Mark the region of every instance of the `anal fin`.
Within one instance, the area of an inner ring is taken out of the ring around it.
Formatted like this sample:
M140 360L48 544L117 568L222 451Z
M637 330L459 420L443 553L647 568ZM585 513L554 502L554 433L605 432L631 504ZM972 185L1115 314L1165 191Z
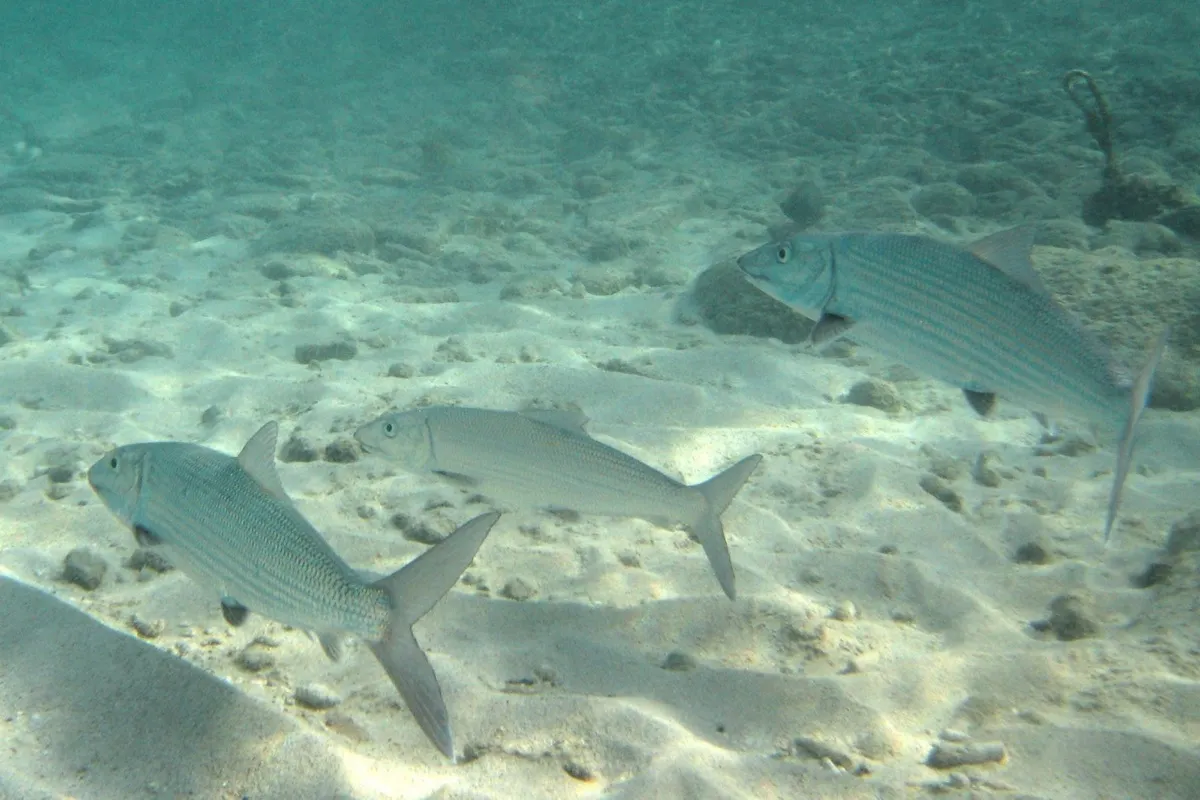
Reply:
M976 413L983 417L989 417L994 410L996 403L997 397L994 392L985 392L968 389L963 389L964 395L969 405L974 409Z
M235 600L227 596L221 598L221 606L222 614L227 623L235 627L241 626L246 620L249 613L249 609Z
M318 640L326 656L332 661L337 662L341 661L345 653L345 640L341 635L334 633L326 632L318 635Z

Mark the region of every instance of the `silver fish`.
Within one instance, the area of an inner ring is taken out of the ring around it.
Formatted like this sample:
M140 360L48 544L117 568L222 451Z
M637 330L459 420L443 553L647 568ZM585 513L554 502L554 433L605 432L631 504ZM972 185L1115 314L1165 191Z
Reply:
M230 623L240 624L249 609L281 622L318 633L327 653L336 658L338 635L352 634L365 640L399 691L428 738L449 758L455 757L448 716L436 675L413 635L412 627L459 579L497 519L496 512L477 517L395 573L371 583L345 563L295 507L282 487L274 467L277 425L270 421L251 439L236 458L202 446L176 442L143 443L117 447L90 467L87 480L108 509L132 529L141 545L162 547L169 560L193 579L221 591L223 612Z
M1100 424L1106 431L1120 431L1117 468L1105 526L1105 540L1109 539L1132 456L1134 427L1144 408L1155 369L1166 343L1164 331L1137 381L1117 363L1104 345L1053 299L1029 262L1033 232L1025 227L1000 232L963 248L927 237L889 233L803 234L759 248L738 258L738 266L755 286L815 321L810 343L820 346L844 335L924 374L961 387L973 409L986 417L1001 394L1037 412L1066 412Z
M707 481L690 487L658 471L631 456L589 437L583 427L587 420L580 413L536 411L512 412L462 407L440 406L386 414L359 429L354 435L367 451L382 453L412 472L430 471L476 487L500 501L522 506L568 509L583 513L640 518L664 525L681 524L696 534L726 595L732 600L736 595L734 574L720 516L762 459L760 455L749 456Z

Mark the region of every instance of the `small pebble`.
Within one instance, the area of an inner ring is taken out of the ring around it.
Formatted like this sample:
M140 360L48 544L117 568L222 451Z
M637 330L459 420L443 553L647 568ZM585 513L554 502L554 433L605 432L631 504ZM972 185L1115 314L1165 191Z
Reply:
M367 742L371 738L369 732L359 723L346 713L337 711L332 711L326 714L325 726L354 741L361 742Z
M1002 762L1006 757L1006 751L1002 742L984 742L966 743L942 742L934 745L926 759L926 765L936 769L946 769L964 766Z
M402 513L396 513L390 520L392 525L400 531L405 539L427 545L433 545L442 541L446 536L421 519L415 519L410 515Z
M928 445L924 445L919 452L929 460L929 468L932 473L943 480L950 482L957 480L963 476L967 470L963 461Z
M818 184L806 179L796 186L780 204L780 208L786 216L803 229L811 226L817 223L823 215L826 202L824 195Z
M357 345L351 341L338 341L318 344L304 344L295 346L295 360L302 364L310 364L332 359L341 360L352 360L358 353Z
M335 707L342 702L342 698L330 688L320 683L311 683L299 686L295 689L294 698L298 705L315 710L323 710Z
M849 754L831 745L810 737L797 737L793 742L793 753L806 753L817 759L826 759L836 766L844 770L853 767L853 761Z
M390 365L387 372L388 377L403 379L412 378L416 372L413 366L409 364L401 362L397 362Z
M536 595L536 589L524 579L519 577L511 579L505 583L500 593L502 596L515 601L524 601L530 599Z
M358 461L359 450L355 441L348 439L339 439L326 446L324 453L324 460L333 463L352 463Z
M255 641L236 655L235 662L242 668L250 672L257 673L274 666L276 657L264 646Z
M617 555L618 561L624 566L630 568L640 568L642 565L639 555L633 551L627 550L621 552Z
M579 781L589 782L595 780L595 774L590 768L574 760L570 760L563 764L564 771L572 778Z
M1099 625L1091 619L1089 611L1083 599L1076 595L1065 594L1055 597L1050 603L1050 616L1048 620L1048 626L1060 640L1071 641L1094 636L1099 630Z
M279 460L286 463L300 462L307 463L317 461L319 454L315 447L305 438L293 433L291 437L285 442L278 455Z
M1050 561L1050 555L1044 546L1037 542L1029 542L1019 546L1013 556L1013 562L1022 564L1044 565Z
M831 611L830 616L834 619L841 621L852 621L858 617L858 610L853 602L849 600L842 600L835 605Z
M60 484L69 483L74 480L76 470L73 465L58 465L47 470L46 475L50 482Z
M158 637L166 630L166 623L163 619L146 620L135 614L131 617L130 624L139 637L146 639L153 639Z
M857 655L848 661L843 670L843 674L857 674L865 672L878 665L880 658L880 654L876 651L869 651Z
M1131 584L1136 588L1145 589L1167 581L1170 577L1173 569L1171 564L1162 562L1155 562L1150 564L1140 573L1131 577Z
M64 560L63 573L63 579L91 592L100 586L107 570L107 563L99 556L85 548L76 548L68 553Z
M540 665L533 670L535 678L541 682L557 686L561 682L557 672L551 665Z
M919 484L922 489L940 501L949 509L957 513L961 513L963 509L963 501L960 495L944 482L943 479L931 473L927 473L921 477Z
M689 671L697 668L697 662L695 658L688 654L681 651L672 651L667 654L660 668L673 671Z
M147 570L159 573L164 573L170 571L174 568L162 553L153 548L137 548L126 563L129 568L135 570Z
M898 413L905 409L904 403L895 387L890 383L877 379L867 379L854 384L842 398L842 402L865 407L873 407L891 414Z

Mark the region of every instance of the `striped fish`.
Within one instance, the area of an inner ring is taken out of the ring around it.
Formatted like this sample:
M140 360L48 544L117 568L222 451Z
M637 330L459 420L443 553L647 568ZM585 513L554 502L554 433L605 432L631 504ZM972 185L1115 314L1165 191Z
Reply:
M413 472L431 471L472 486L502 502L528 507L568 509L582 513L640 518L664 525L682 524L696 534L728 598L736 598L734 575L720 516L762 459L760 455L750 455L707 481L690 487L618 450L593 439L584 430L585 416L563 411L500 411L464 407L440 406L386 414L357 430L356 437L367 451L381 453Z
M249 609L281 622L318 633L329 656L337 657L339 634L357 635L368 643L429 739L449 758L455 757L448 716L436 675L412 633L411 627L455 584L472 559L499 515L492 513L475 518L398 571L377 581L367 581L346 564L297 510L284 491L273 465L278 426L270 421L250 440L237 458L197 445L174 442L141 443L115 448L88 470L89 484L113 514L130 527L141 545L162 548L170 561L190 577L221 592L223 613L231 624L241 624Z
M742 256L736 263L753 285L816 321L810 341L819 347L844 335L922 373L960 387L973 408L986 417L1000 394L1035 411L1084 417L1110 432L1119 432L1118 464L1105 525L1105 539L1110 536L1132 455L1134 428L1146 402L1155 369L1165 344L1165 330L1137 381L1117 363L1104 345L1053 299L1029 262L1033 232L1025 227L1000 232L963 248L923 236L888 233L803 234L764 246Z

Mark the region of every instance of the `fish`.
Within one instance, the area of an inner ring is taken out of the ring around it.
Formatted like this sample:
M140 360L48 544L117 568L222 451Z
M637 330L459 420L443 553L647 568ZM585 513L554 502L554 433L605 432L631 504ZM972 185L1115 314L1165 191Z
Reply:
M663 526L683 525L699 540L726 596L736 599L735 576L720 516L761 461L761 454L750 455L705 482L688 486L621 451L594 439L585 432L586 416L571 411L507 411L455 406L433 406L385 414L358 429L355 436L366 452L382 454L411 472L432 472L490 496L495 500L525 507L567 509L581 513L644 519Z
M274 468L278 425L269 421L247 442L237 458L197 444L169 441L132 444L115 448L96 461L88 471L88 483L107 508L132 531L142 546L160 548L169 561L192 579L220 592L223 614L231 624L241 624L250 610L285 624L317 633L328 656L337 658L342 635L354 635L364 640L400 693L424 733L440 752L454 760L454 745L448 714L436 675L411 629L456 582L474 557L499 515L494 512L475 517L395 573L370 581L343 561L289 499Z
M923 374L960 387L972 409L986 418L993 410L1000 395L1034 411L1081 417L1119 435L1118 461L1105 520L1104 539L1109 541L1132 458L1136 425L1146 405L1155 370L1167 343L1167 328L1157 338L1140 374L1134 377L1095 336L1053 298L1030 262L1034 232L1026 226L997 232L965 248L922 235L858 232L802 234L756 248L736 259L739 269L754 286L814 321L809 344L819 348L845 336Z

